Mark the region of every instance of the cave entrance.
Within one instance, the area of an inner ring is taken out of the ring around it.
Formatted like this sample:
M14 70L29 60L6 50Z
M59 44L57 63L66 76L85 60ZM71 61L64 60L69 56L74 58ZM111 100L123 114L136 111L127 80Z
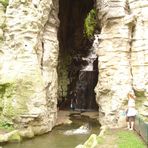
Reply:
M59 88L58 89L58 107L61 109L67 109L71 108L81 110L97 110L98 106L95 99L95 94L94 89L97 83L98 73L98 63L97 56L93 52L92 47L93 39L84 35L84 25L85 19L90 11L94 8L94 4L93 0L59 0L59 15L60 25L58 35L60 51L59 52L58 77Z

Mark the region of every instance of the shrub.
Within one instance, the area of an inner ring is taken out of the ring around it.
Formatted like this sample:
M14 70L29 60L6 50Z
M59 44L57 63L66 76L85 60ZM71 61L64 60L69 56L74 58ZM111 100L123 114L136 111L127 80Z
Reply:
M96 10L94 9L92 9L88 14L85 20L84 25L84 36L85 34L88 38L89 37L93 36L97 23L96 18Z

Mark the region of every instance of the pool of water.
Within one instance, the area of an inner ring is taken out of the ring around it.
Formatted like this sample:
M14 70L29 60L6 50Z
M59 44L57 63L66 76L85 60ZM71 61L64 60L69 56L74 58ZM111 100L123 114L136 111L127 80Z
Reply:
M3 148L73 148L79 144L84 143L89 137L92 133L99 134L100 128L100 126L97 120L95 119L90 119L89 117L83 116L71 116L71 121L72 119L73 123L69 125L62 125L55 127L52 131L47 134L40 136L35 137L35 138L23 141L20 143L13 143L4 145ZM87 124L89 124L89 132L84 134L83 134L65 135L64 132L70 130L77 129L81 126Z

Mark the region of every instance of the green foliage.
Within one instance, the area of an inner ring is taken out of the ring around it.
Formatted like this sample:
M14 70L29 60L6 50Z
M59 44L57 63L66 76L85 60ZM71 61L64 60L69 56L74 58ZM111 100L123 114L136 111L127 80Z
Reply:
M34 90L29 89L32 85L31 79L30 82L27 78L23 80L21 79L14 81L16 82L10 83L0 84L0 109L3 115L6 117L13 118L11 117L19 115L26 112L27 112L27 105L26 103L29 97L30 97Z
M22 139L18 131L13 131L13 133L8 139L8 141L13 142L21 142Z
M120 131L122 132L118 132L118 140L117 138L119 148L146 148L146 147L140 138L132 132L126 131Z
M9 88L11 84L10 83L6 83L4 84L0 84L0 111L2 111L3 106L3 102L4 96L9 97L10 95L11 94L6 94L7 90L7 88Z
M87 37L91 37L93 34L95 30L97 24L96 17L96 10L94 9L92 9L87 16L84 23L84 33Z
M5 130L10 131L14 130L13 123L2 116L0 118L0 129L4 129Z
M0 0L0 3L2 3L2 5L6 8L8 5L9 4L9 0Z

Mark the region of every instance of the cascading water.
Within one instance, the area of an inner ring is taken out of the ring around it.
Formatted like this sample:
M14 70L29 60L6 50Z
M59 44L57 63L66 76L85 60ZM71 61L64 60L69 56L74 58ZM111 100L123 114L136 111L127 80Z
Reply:
M76 84L76 109L83 110L96 110L98 108L96 103L95 98L94 88L96 84L97 80L98 71L96 66L94 65L97 65L97 57L95 53L94 53L92 49L91 48L90 52L87 57L82 57L82 60L85 61L86 65L84 66L82 66L82 68L79 72L78 80Z
M76 83L75 92L75 94L74 99L77 101L73 101L75 104L75 109L82 110L96 110L98 109L98 105L96 104L95 95L94 89L98 80L97 81L98 75L98 58L96 54L95 53L95 49L98 49L99 43L99 34L95 34L94 36L94 40L92 46L89 50L89 54L87 56L80 58L83 60L80 62L85 64L80 67L83 67L79 70L78 79Z

